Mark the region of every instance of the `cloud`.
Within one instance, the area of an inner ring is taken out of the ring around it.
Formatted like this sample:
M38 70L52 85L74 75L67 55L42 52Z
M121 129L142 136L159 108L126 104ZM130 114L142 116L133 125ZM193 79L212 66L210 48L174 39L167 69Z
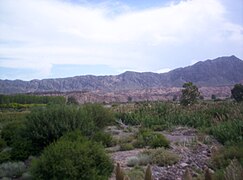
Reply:
M115 4L105 3L96 5L87 3L73 3L61 0L14 0L6 1L0 0L0 57L7 57L12 59L0 60L0 67L23 68L28 68L36 70L41 75L40 78L49 76L53 64L64 64L95 65L100 64L108 66L118 70L124 69L133 69L139 71L155 71L160 68L184 66L190 63L192 59L202 60L223 55L229 55L234 54L242 58L243 34L243 25L231 23L227 17L227 10L220 0L190 0L171 3L164 6L140 10L133 10L121 3Z

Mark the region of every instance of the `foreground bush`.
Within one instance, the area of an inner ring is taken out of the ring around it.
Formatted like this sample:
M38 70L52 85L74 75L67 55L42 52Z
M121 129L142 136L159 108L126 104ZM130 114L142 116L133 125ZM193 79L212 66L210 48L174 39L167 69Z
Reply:
M113 169L112 162L106 154L103 147L99 144L90 141L85 138L81 135L80 130L75 132L69 133L56 142L47 147L43 152L39 159L35 161L32 165L31 172L33 176L37 179L80 179L84 180L97 179L106 179L110 176Z
M48 145L59 138L66 133L77 129L81 131L83 135L90 137L97 131L102 129L113 120L113 115L106 109L100 105L93 105L85 105L80 107L74 106L49 106L46 108L38 108L31 112L31 114L27 117L28 119L26 126L26 135L28 139L30 139L33 145L41 150Z

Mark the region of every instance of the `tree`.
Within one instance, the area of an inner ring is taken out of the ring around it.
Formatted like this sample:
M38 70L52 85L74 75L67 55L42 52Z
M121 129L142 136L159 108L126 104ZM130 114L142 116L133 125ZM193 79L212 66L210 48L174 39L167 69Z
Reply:
M217 98L215 94L212 94L211 97L212 100L216 100L216 98Z
M77 100L74 96L69 96L67 100L67 104L73 104L78 105L79 104Z
M129 101L127 102L132 102L132 97L130 96L128 96L127 100Z
M243 85L241 84L235 84L234 88L231 90L232 97L238 102L239 102L243 101Z
M182 92L181 101L180 99L181 104L186 106L189 105L194 104L197 100L197 99L200 95L200 93L196 85L195 85L191 82L186 82L188 83L184 83Z

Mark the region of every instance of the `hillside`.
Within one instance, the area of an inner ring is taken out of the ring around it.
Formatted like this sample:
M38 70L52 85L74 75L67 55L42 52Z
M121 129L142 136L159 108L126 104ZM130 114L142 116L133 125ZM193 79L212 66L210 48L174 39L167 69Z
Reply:
M230 56L226 57L222 57L212 60L201 61L191 66L176 69L169 72L160 74L156 73L148 72L141 73L128 71L119 75L111 76L94 76L90 75L65 78L52 79L34 80L29 81L15 80L0 80L0 93L5 94L18 93L41 92L59 91L60 92L83 91L95 91L97 90L105 92L145 89L154 88L177 87L181 87L184 82L190 81L201 87L206 87L229 86L243 81L243 61L234 56Z

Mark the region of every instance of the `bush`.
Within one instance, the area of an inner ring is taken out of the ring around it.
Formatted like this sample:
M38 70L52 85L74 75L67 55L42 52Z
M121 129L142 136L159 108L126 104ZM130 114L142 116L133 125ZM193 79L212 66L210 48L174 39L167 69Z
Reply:
M0 165L0 178L4 177L8 177L13 178L19 177L26 171L26 167L24 163L22 162L7 162L9 163L4 163Z
M169 147L169 142L162 134L156 133L148 129L140 129L140 130L137 135L137 140L134 144L135 147L142 147L149 146L153 148L162 147Z
M15 161L18 160L16 161L20 160L21 161L26 159L34 152L38 152L38 148L37 150L36 148L29 139L25 138L24 137L20 135L20 136L15 138L11 146L12 148L10 152L11 156L11 159Z
M224 169L230 164L231 160L235 158L236 159L239 161L242 166L243 166L243 143L238 143L238 144L230 146L226 146L219 150L214 153L213 154L211 160L211 167L215 169Z
M156 149L146 150L140 153L135 157L130 158L128 161L128 166L134 166L138 165L145 166L149 164L155 164L159 166L165 166L174 164L179 161L180 157L178 155L163 148L158 148Z
M26 133L27 137L31 140L33 144L41 150L52 142L56 140L60 137L67 132L74 131L72 130L79 129L86 136L90 137L97 131L103 128L113 120L113 117L108 110L99 105L94 104L94 105L88 104L90 105L85 105L80 107L74 106L50 106L46 108L40 108L36 109L28 116L28 120L26 124Z
M6 143L4 139L0 138L0 151L4 149L6 147Z
M97 142L99 142L105 147L111 147L115 144L114 143L112 136L108 133L101 131L96 132L93 136L92 139L93 140Z
M163 148L156 148L158 149L150 150L147 152L143 152L149 154L151 158L151 162L154 164L157 164L159 166L165 166L174 164L179 161L180 157L176 154L167 150L166 150Z
M127 173L129 178L131 179L129 180L144 180L144 171L142 167L136 166L133 168Z
M1 132L1 135L3 139L9 147L10 146L11 146L13 142L19 134L20 132L24 127L24 123L22 122L16 121L14 121L10 123L5 126Z
M134 148L134 146L132 144L128 143L124 143L120 145L120 151L124 151L133 150Z
M224 144L226 143L230 143L239 142L243 140L243 121L241 120L232 120L234 121L229 121L223 122L219 124L216 126L211 127L210 132L218 141Z
M106 126L115 122L114 119L114 114L108 109L103 107L102 105L98 104L87 104L83 106L82 106L81 110L82 109L86 112L86 116L87 120L89 120L93 121L96 126L97 127L102 129L103 128Z
M4 151L0 152L0 164L1 164L10 160L11 158L10 152L8 151Z
M85 180L96 179L106 179L110 176L113 169L113 165L110 159L106 154L102 146L94 142L89 141L81 135L80 130L75 132L69 133L56 142L47 147L43 152L39 159L38 159L32 164L31 171L32 175L37 179L81 179Z
M150 144L149 142L150 146L150 147L155 148L160 147L164 147L168 148L169 146L169 142L165 137L164 135L160 134L154 134L153 139L152 137Z
M130 167L137 166L146 166L148 164L152 163L150 155L148 154L139 153L137 156L133 157L131 157L128 161L127 165Z

